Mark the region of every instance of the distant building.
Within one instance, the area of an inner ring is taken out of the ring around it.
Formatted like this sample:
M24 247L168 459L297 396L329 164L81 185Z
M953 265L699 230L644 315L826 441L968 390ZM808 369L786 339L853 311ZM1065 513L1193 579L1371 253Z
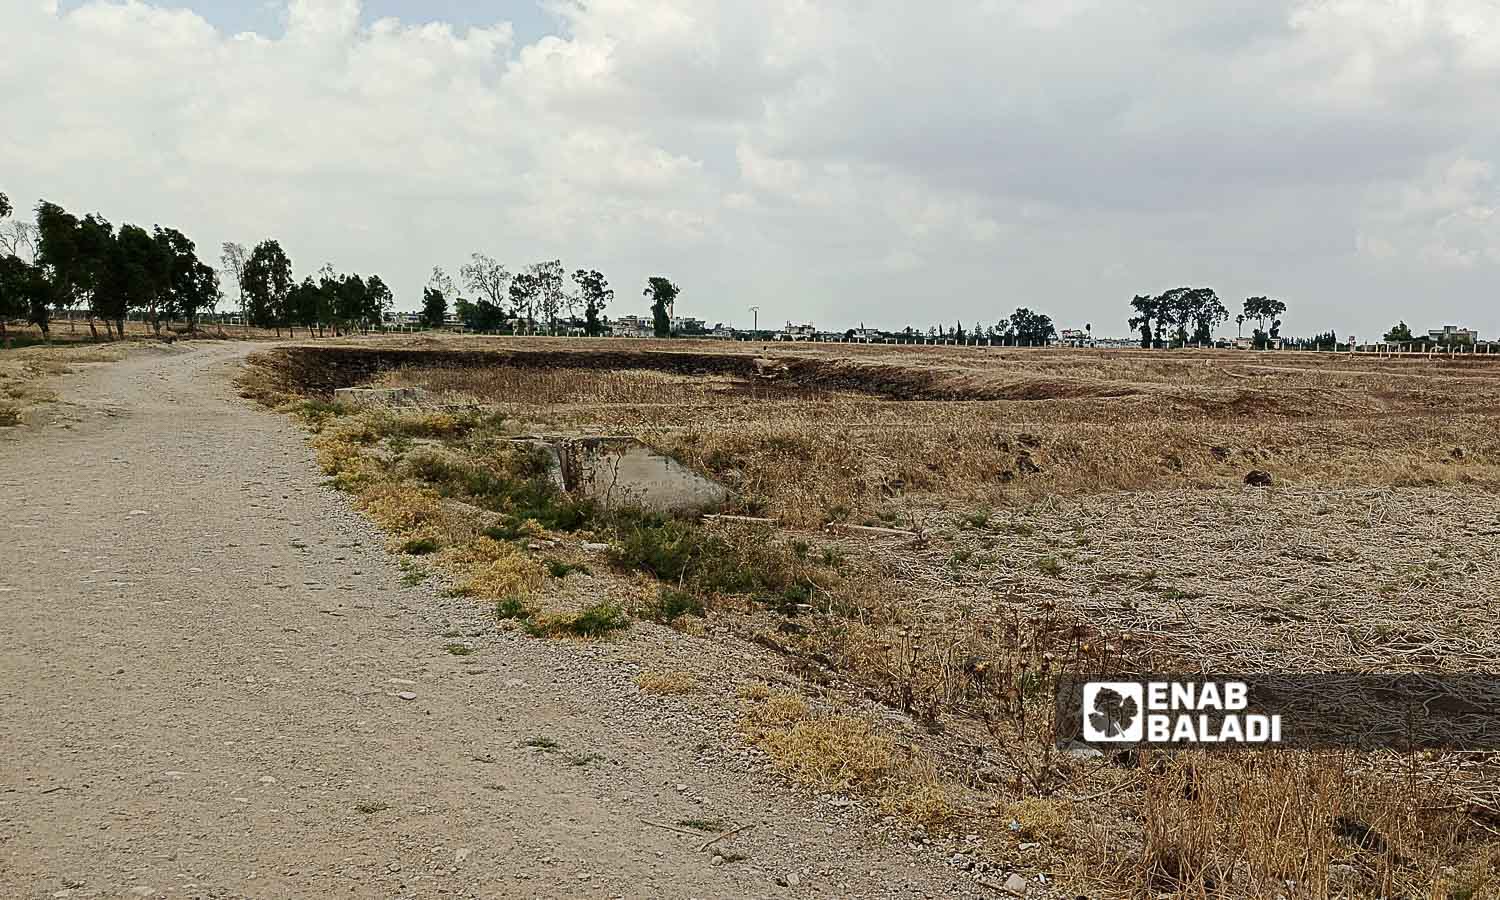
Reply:
M670 331L675 334L702 334L707 331L705 320L687 316L674 316L670 320Z
M653 317L648 316L629 315L617 317L610 322L611 332L615 337L629 337L646 338L653 337L655 333Z
M1441 328L1428 331L1428 337L1431 342L1444 345L1472 345L1478 342L1479 338L1477 331L1463 328L1455 325L1445 325Z
M1083 347L1088 346L1091 342L1091 337L1089 333L1083 330L1077 329L1062 329L1058 335L1058 340L1060 344L1064 346Z
M815 340L818 333L816 329L811 323L807 323L795 325L788 321L783 331L776 334L774 339L778 341L808 341Z

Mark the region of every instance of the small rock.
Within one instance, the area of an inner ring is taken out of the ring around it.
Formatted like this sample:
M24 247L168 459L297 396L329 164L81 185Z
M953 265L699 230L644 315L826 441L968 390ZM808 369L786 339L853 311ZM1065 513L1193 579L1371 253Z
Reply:
M461 864L467 860L472 853L472 850L468 848L461 848L454 851L454 859L455 865Z
M1038 849L1041 845L1039 842L1025 842L1018 845L1018 849L1021 851L1029 851Z
M1244 484L1252 486L1263 487L1272 485L1273 481L1272 475L1268 472L1261 470L1252 470L1244 476Z
M267 775L260 777L259 782L266 785L274 785L278 783L278 780L272 776Z
M609 549L609 544L605 543L591 542L586 542L582 544L582 549L586 551L592 551L601 552Z
M1065 752L1069 757L1076 759L1098 759L1104 756L1103 752L1095 748L1084 745L1075 745L1068 748Z
M157 892L153 887L143 885L131 888L129 893L135 896L146 897L154 896Z
M725 858L721 855L715 854L711 861L711 866L719 866L724 864Z
M415 700L418 696L414 693L409 691L398 692L396 696L404 700Z
M1024 896L1027 889L1027 883L1025 878L1018 873L1012 873L1003 884L1005 890L1014 895L1019 896Z
M800 877L797 873L793 872L787 874L784 879L786 886L795 887L800 884Z

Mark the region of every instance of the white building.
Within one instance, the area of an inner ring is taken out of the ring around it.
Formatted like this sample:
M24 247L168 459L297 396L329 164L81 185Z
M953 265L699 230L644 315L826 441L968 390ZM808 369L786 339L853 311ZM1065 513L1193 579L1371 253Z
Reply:
M818 332L814 325L807 323L795 325L788 321L785 328L774 337L776 341L808 341L815 340Z
M1473 345L1480 339L1476 330L1463 328L1455 325L1445 325L1441 328L1430 330L1427 335L1430 341L1444 345Z

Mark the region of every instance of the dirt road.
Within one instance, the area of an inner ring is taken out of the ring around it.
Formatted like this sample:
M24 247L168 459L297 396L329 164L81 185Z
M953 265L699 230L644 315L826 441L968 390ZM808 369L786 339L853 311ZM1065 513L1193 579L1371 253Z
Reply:
M204 343L181 350L145 351L58 382L66 428L47 424L0 433L0 501L7 523L0 551L0 897L214 897L366 896L587 897L960 896L987 892L924 852L848 824L848 811L796 797L722 738L722 723L634 691L627 652L604 645L559 644L494 634L479 606L437 598L430 585L408 585L376 535L321 482L302 435L285 421L236 398L228 380L248 346ZM705 853L697 837L646 824L697 818L755 825ZM478 652L458 657L445 649L459 634Z

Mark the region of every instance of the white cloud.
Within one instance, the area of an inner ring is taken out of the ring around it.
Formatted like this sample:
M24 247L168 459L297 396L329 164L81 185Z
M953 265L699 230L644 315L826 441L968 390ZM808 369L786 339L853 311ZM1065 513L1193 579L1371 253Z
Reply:
M179 225L208 247L277 235L305 272L329 259L342 268L382 272L409 306L434 263L452 267L478 249L517 265L548 256L606 271L627 307L646 275L666 272L685 286L684 302L717 320L759 303L767 320L809 316L834 324L990 320L1019 304L1048 309L1063 324L1092 320L1100 333L1121 332L1129 296L1186 282L1211 283L1232 303L1253 292L1285 296L1291 329L1372 331L1405 314L1414 286L1480 299L1500 263L1495 174L1500 135L1489 111L1500 101L1500 10L1485 0L1347 0L1105 3L1094 0L946 0L920 7L846 0L553 0L559 33L521 44L507 22L475 28L362 17L358 0L294 0L285 6L285 36L226 35L173 0L96 0L66 14L49 2L0 4L0 32L27 35L0 58L1 188L27 203L41 196L116 220ZM1493 331L1495 303L1470 298L1448 313Z

